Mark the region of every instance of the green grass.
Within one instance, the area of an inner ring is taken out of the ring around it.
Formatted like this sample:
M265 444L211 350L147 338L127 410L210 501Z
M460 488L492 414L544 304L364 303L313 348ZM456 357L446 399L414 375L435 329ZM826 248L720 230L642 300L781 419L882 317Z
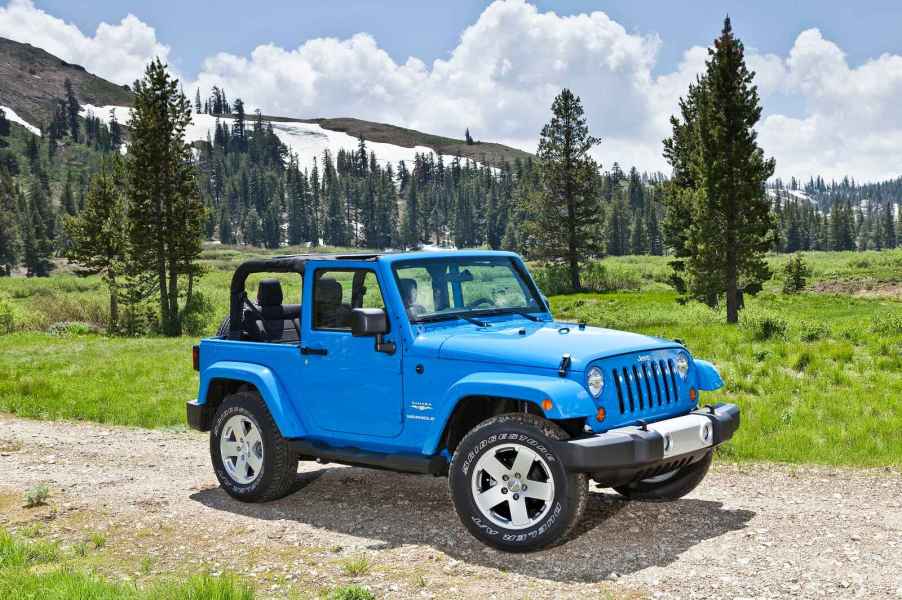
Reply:
M740 403L744 421L734 441L722 453L733 459L871 466L902 464L902 325L902 302L894 298L806 292L789 296L780 294L782 267L788 256L773 256L768 259L777 275L758 297L747 299L739 327L726 325L724 314L694 302L682 307L667 284L667 257L621 257L604 260L606 280L612 286L639 290L551 297L556 317L685 340L695 355L715 362L722 371L727 388L704 397L704 402L721 400ZM46 279L0 278L0 310L3 300L15 310L18 331L0 337L0 410L32 418L89 420L103 423L157 427L184 426L184 402L197 394L197 374L191 369L190 350L195 338L112 338L71 327L51 336L35 324L79 319L77 314L64 314L66 306L87 312L92 304L101 311L106 299L98 278L61 274ZM902 278L902 252L805 253L813 272L808 290L826 281L879 281L896 285ZM206 329L212 331L226 312L227 290L233 267L249 253L232 247L208 246L203 256L209 270L198 287L215 305L215 316ZM299 295L299 277L283 275L286 299ZM253 255L269 255L277 251L254 250Z
M160 579L142 587L108 581L78 566L78 561L86 554L77 545L73 547L71 556L65 555L58 545L50 542L24 540L0 529L0 597L21 600L253 600L255 595L251 586L243 580L230 575L215 577L204 574L180 579Z

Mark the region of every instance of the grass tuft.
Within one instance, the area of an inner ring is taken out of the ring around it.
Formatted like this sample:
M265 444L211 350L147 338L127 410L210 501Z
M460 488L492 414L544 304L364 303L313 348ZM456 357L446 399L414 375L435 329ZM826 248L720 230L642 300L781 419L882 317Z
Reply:
M46 505L49 495L49 487L45 484L39 484L26 491L24 498L26 508L31 508Z
M366 556L360 556L355 558L349 559L342 563L342 572L349 576L355 577L367 574L370 570L371 566L369 560Z

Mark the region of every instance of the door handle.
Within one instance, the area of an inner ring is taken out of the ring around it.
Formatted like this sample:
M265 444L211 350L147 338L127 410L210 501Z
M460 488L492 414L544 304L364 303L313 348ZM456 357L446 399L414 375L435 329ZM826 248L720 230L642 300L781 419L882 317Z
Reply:
M319 355L324 356L328 354L328 350L325 348L317 348L302 346L300 350L302 355Z

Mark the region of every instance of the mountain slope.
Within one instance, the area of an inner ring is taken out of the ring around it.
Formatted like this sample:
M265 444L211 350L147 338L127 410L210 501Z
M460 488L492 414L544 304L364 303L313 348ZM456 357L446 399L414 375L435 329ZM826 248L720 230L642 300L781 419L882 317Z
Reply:
M89 73L81 66L68 63L39 48L0 37L0 106L10 107L20 118L37 127L50 121L56 99L64 95L64 80L69 77L80 102L98 107L128 107L132 105L133 93L127 88L113 83ZM448 156L459 156L483 163L496 165L502 162L528 158L530 154L522 150L491 142L481 142L469 145L463 140L434 135L393 125L373 122L352 118L298 118L266 115L274 123L308 123L324 130L346 134L355 139L362 135L367 141L398 147L396 154L405 155L430 149L436 153ZM95 111L101 119L107 115ZM382 152L387 158L390 153ZM346 148L354 145L343 144Z
M99 105L132 105L132 93L127 89L87 72L83 67L68 63L39 48L0 37L0 105L12 108L22 119L35 126L50 123L56 99L64 96L64 80L70 78L79 101Z

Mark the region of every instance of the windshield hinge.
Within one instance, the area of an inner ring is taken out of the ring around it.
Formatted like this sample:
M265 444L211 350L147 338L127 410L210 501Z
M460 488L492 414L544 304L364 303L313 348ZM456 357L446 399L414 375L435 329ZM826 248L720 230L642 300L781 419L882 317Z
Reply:
M562 356L558 371L559 377L564 377L569 369L571 364L571 357L569 353L562 354Z

